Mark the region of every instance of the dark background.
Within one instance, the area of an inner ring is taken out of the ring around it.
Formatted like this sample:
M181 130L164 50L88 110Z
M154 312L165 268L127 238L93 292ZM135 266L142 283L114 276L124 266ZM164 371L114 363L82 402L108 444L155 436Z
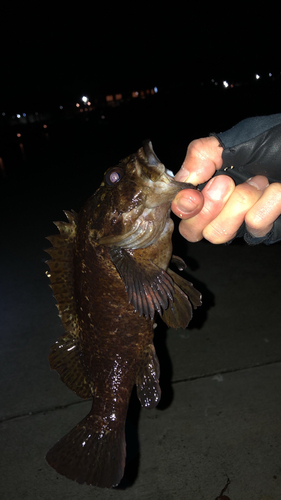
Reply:
M211 79L251 79L255 73L280 71L279 55L280 49L279 22L278 10L266 8L264 4L255 5L255 9L242 8L236 3L215 5L211 3L189 2L184 4L151 2L147 5L142 3L131 4L103 2L77 2L71 5L33 2L28 4L16 2L1 8L1 104L6 105L46 102L58 97L62 99L72 98L73 94L122 91L128 87L143 85L172 86L184 85L186 91L194 83Z
M94 191L101 181L103 171L140 147L144 139L151 138L156 153L166 166L176 172L183 161L188 143L194 138L225 130L247 116L280 112L281 80L279 21L279 13L256 4L254 12L232 3L219 5L198 3L184 5L156 3L147 6L143 4L103 3L103 6L87 2L71 5L33 4L15 3L2 8L0 37L1 62L0 123L1 195L5 213L13 214L29 210L33 216L43 207L49 220L58 218L62 209L79 209L84 200ZM79 114L75 105L85 94L94 105L91 112ZM157 94L131 99L132 90L144 91L156 87ZM108 106L105 95L121 93L124 98L114 106ZM17 120L16 114L27 113L27 118ZM223 80L229 81L229 88L224 88Z
M56 377L51 378L48 362L49 348L62 332L51 291L48 287L45 247L51 246L45 237L57 231L52 221L65 219L63 209L79 211L82 204L100 184L104 170L138 149L145 138L151 138L156 154L166 166L175 172L181 167L189 141L226 129L248 116L281 112L280 16L265 4L254 4L254 12L236 3L162 3L146 6L142 3L125 4L103 2L103 8L92 2L65 5L37 2L31 7L24 3L1 7L0 56L0 277L1 341L3 400L3 418L28 415L30 430L26 435L25 421L16 421L18 435L11 426L5 436L10 476L2 477L20 499L21 492L30 497L49 494L49 487L58 491L54 471L44 472L45 483L41 475L46 451L76 420L66 422L52 410L72 404L72 396ZM156 341L161 367L162 403L167 406L172 400L171 381L193 380L211 375L278 363L280 359L279 305L280 245L250 247L237 238L231 245L189 244L174 231L175 254L183 257L188 263L188 277L203 294L203 306L196 312L190 331L168 336L163 331ZM219 424L223 438L214 423L214 442L209 440L212 433L204 422L205 434L198 449L196 434L191 460L185 450L175 462L173 452L169 462L170 450L181 449L180 442L172 436L163 449L163 471L168 480L173 477L193 475L196 489L217 482L208 498L214 498L226 482L222 458L228 466L234 486L239 475L244 494L253 486L246 473L259 485L264 480L258 472L266 465L272 477L280 476L277 461L271 453L276 447L279 425L277 377L269 370L268 386L258 377L250 386L247 372L242 373L235 385L225 386ZM184 386L183 407L175 406L174 417L156 430L174 427L178 436L178 415L188 415L193 404L201 410L193 414L197 424L206 409L217 412L212 400L218 396L206 384L195 399L185 398L190 386ZM53 411L53 422L45 417L38 432L31 413L45 412L46 408ZM205 468L214 462L212 457L197 467L197 455L206 454L206 443L215 455L214 468ZM93 109L80 113L75 106L85 94L93 104ZM105 95L121 93L124 98L114 106L107 104ZM132 99L132 91L144 91L158 87L158 93ZM150 493L154 482L155 463L151 481L145 478ZM247 452L256 447L258 454L256 459ZM273 490L264 488L255 494L260 496ZM261 400L260 385L269 397ZM246 422L244 434L239 426L239 410L240 421ZM264 464L261 469L254 468L255 461ZM192 340L187 349L186 340L189 335ZM261 408L257 412L250 398ZM195 469L190 468L190 460L195 461ZM71 496L76 485L70 484ZM224 89L223 80L231 85Z

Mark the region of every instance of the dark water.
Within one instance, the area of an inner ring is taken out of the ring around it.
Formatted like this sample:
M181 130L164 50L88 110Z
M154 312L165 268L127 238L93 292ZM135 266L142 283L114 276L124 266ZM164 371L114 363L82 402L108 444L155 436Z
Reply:
M1 240L10 247L20 244L25 248L30 248L31 242L43 249L45 245L44 235L53 233L52 220L64 219L63 209L79 211L83 203L99 186L105 169L116 164L123 158L137 150L146 138L151 138L157 156L166 166L175 172L180 168L189 142L194 138L206 136L211 132L226 130L244 117L281 112L281 96L279 80L266 85L259 84L224 90L199 90L191 93L186 89L180 88L168 93L160 93L143 100L132 100L114 108L99 109L89 114L86 119L50 120L44 130L42 122L31 128L26 126L21 129L21 137L17 137L18 127L0 130L0 197L1 219Z
M74 118L62 121L50 121L46 130L41 123L29 129L27 125L21 129L21 138L17 137L18 128L14 127L7 130L2 130L0 137L0 176L2 201L7 196L10 201L9 208L21 205L22 209L33 204L39 206L47 204L51 206L79 208L80 204L94 191L99 184L104 170L140 147L144 139L148 138L152 140L155 152L166 166L176 172L183 161L188 143L194 138L206 136L211 132L225 130L243 118L255 115L280 112L281 104L279 80L266 85L256 85L224 90L199 90L190 94L188 90L180 88L168 93L160 93L147 99L137 101L133 100L114 108L99 109L87 116L87 120Z

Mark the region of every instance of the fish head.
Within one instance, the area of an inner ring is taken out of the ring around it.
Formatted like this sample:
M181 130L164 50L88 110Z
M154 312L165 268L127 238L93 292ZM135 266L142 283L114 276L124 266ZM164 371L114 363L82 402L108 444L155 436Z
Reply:
M144 248L157 240L166 224L167 219L170 215L170 209L171 201L180 190L188 188L196 189L195 185L175 181L172 172L166 169L154 153L151 141L145 141L142 147L135 154L131 155L119 162L117 166L110 168L105 172L103 180L99 188L86 204L86 208L91 238L98 244L112 247L135 248Z

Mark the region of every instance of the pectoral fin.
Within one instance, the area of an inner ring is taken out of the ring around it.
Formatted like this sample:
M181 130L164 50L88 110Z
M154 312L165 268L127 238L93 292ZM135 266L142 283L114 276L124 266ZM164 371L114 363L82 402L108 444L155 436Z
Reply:
M169 303L173 301L174 286L172 278L162 269L157 266L151 261L143 259L140 264L128 251L122 249L112 248L110 251L110 256L120 275L124 283L128 293L129 301L140 315L144 314L147 319L150 317L152 321L156 311L160 314L168 307Z
M137 394L140 401L142 407L151 408L155 408L159 402L161 397L161 391L159 383L160 369L159 363L154 346L153 344L150 344L145 352L141 365L139 368L136 381L137 390Z
M178 286L182 289L189 298L194 308L195 309L200 306L202 305L202 296L200 292L196 289L194 288L192 283L188 281L181 276L174 272L169 268L168 268L167 272Z
M174 299L172 303L170 303L168 309L163 311L162 316L163 321L170 327L175 328L186 328L193 316L191 302L194 308L196 308L201 305L201 294L194 288L192 284L168 268L168 274L174 279Z

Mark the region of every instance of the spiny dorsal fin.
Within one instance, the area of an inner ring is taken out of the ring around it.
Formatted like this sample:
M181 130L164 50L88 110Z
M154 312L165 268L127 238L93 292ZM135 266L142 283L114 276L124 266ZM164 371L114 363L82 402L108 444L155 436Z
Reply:
M47 262L50 269L49 275L52 289L57 302L57 306L66 333L52 346L49 358L51 368L57 370L60 375L63 382L81 397L87 398L91 395L84 371L79 361L81 352L79 337L78 323L74 300L73 269L73 252L74 240L76 235L77 215L73 210L72 212L64 211L69 222L54 222L61 233L47 237L53 246L45 251L53 258Z
M73 210L72 212L64 211L69 222L55 222L60 232L60 234L50 236L46 238L52 243L53 247L46 250L53 259L47 262L51 272L47 274L50 278L52 290L57 301L57 305L61 319L65 329L75 338L77 337L77 319L73 297L73 244L76 233L77 219L77 215Z
M91 397L91 392L87 378L81 362L81 347L79 339L79 330L74 298L73 271L73 250L77 224L77 215L74 211L70 212L64 211L69 222L54 222L61 233L47 238L54 246L46 250L52 258L48 263L50 270L48 274L50 278L52 290L57 301L57 305L62 322L66 333L62 335L56 343L52 346L49 358L51 368L57 371L65 384L79 396L85 399Z

